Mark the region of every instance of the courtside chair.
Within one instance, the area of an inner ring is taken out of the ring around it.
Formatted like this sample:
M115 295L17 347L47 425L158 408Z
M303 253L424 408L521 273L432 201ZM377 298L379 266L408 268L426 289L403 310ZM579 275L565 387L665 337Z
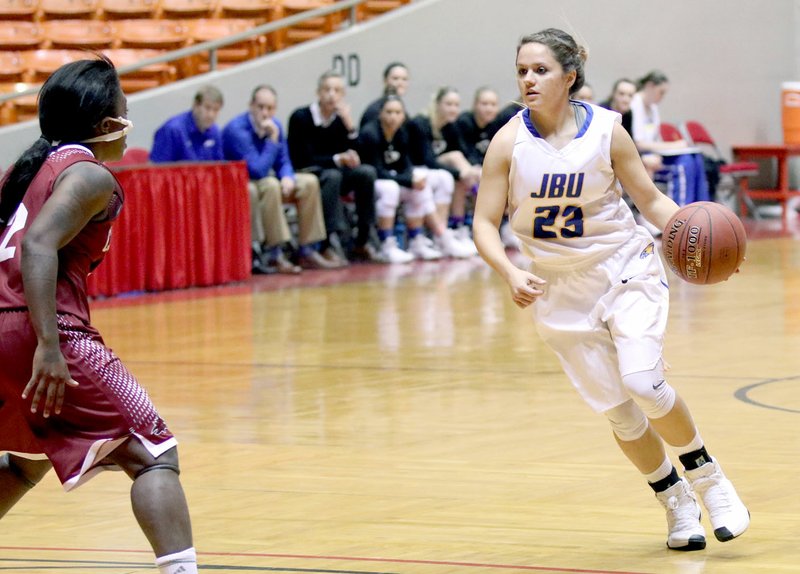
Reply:
M110 161L105 163L110 167L130 166L147 164L149 161L149 150L145 148L136 147L126 148L121 159L116 161Z
M656 172L653 177L654 182L669 197L673 198L674 182L674 178L678 176L678 166L672 165L668 165ZM660 132L661 140L668 142L677 141L684 138L677 126L663 121L660 126Z
M700 148L704 154L719 162L726 162L719 165L720 177L720 184L717 191L725 191L736 196L737 201L740 212L745 216L749 211L756 219L760 217L757 208L747 193L748 185L747 178L759 175L759 163L744 161L728 163L723 156L715 141L702 123L694 120L684 122L682 126L685 137L691 144Z
M684 137L680 130L676 125L666 122L662 122L660 126L660 131L661 139L666 142L671 142L680 140L685 138Z

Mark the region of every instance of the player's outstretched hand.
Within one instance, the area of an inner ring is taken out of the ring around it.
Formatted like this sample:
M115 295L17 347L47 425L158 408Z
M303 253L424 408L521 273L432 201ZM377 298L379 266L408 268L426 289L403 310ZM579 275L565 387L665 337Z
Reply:
M523 309L536 301L536 299L544 293L543 288L546 283L546 281L527 271L520 269L515 269L509 277L508 282L511 291L512 299L517 306Z
M63 356L58 347L51 349L40 344L35 351L31 378L22 393L22 398L26 400L33 390L33 396L31 406L31 412L36 413L41 403L43 409L42 413L45 418L49 417L51 413L60 414L64 399L66 385L77 387L78 383L72 379Z

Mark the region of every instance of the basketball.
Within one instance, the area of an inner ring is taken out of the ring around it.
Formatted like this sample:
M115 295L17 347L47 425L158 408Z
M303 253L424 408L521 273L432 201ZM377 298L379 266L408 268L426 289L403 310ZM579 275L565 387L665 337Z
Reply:
M716 203L703 201L689 204L679 209L668 222L662 236L662 248L667 264L675 274L689 283L702 285L718 283L727 279L736 271L744 260L746 247L746 235L744 227L739 218L729 208Z

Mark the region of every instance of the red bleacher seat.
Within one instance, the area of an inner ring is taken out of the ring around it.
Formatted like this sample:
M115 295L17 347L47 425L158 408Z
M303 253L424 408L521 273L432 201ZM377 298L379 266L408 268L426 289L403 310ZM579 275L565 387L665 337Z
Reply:
M0 50L27 50L40 48L44 41L44 35L42 27L36 23L20 21L0 21Z
M149 65L132 72L120 74L121 86L126 95L160 86L165 85L177 79L178 74L175 66L170 63L163 63ZM146 59L153 58L166 52L162 50L121 48L117 49L102 50L104 54L111 60L117 68L124 66L136 64Z
M137 18L154 18L158 17L159 5L158 0L101 0L100 7L102 19L109 20L134 19Z
M115 41L114 27L108 22L97 20L80 19L78 20L59 20L43 22L42 27L44 31L45 47L52 48L99 49L110 48Z
M99 17L99 0L39 0L39 7L38 18L42 20L57 19L76 19L85 18L90 19Z
M208 18L188 22L190 38L199 43L223 38L252 29L255 25L253 20L229 18ZM254 58L264 53L266 42L265 37L255 36L232 45L217 49L217 59L218 67L222 68ZM207 56L198 63L198 72L206 72L209 68Z
M34 21L38 13L39 4L39 0L3 0L0 3L0 20L6 21L9 20L21 20Z

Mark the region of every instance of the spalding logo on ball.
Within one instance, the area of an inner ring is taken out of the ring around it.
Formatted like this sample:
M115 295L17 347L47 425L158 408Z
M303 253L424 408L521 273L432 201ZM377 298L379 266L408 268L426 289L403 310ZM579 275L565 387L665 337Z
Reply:
M680 208L668 222L662 237L662 246L667 264L675 274L690 283L697 284L712 284L727 280L739 267L744 260L746 248L746 233L740 219L729 209L723 205L711 202L696 202Z

